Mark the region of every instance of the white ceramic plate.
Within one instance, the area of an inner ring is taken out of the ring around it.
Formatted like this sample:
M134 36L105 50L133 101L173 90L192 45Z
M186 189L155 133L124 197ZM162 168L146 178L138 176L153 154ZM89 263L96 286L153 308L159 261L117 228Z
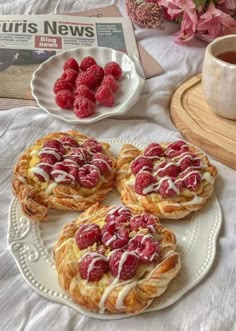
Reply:
M48 299L70 306L81 313L91 317L102 319L115 319L129 317L129 315L123 314L115 314L107 313L101 314L89 311L72 302L72 301L59 286L52 253L53 247L64 224L69 222L76 218L77 212L49 211L49 220L46 222L30 222L21 212L17 198L13 199L10 209L9 219L8 240L9 248L26 282L37 292ZM204 278L209 271L215 258L217 237L221 226L222 218L221 209L216 197L213 196L202 210L180 221L167 221L162 223L176 234L177 242L177 250L181 253L182 267L179 275L170 284L166 292L152 303L143 313L162 309L174 303ZM141 148L145 146L121 139L106 140L111 146L111 152L117 155L124 143L131 143ZM111 205L112 204L120 205L119 197L114 189L105 201L105 204Z
M41 108L51 115L72 124L87 124L95 122L107 117L119 116L127 112L129 108L133 106L138 100L144 85L145 80L137 73L134 62L124 53L109 48L99 47L83 47L62 52L50 58L41 64L33 74L31 85L32 93L38 104ZM122 77L119 83L120 87L118 91L115 94L115 103L113 107L106 107L96 104L96 110L95 114L87 118L77 118L73 111L68 110L64 110L57 106L55 102L55 96L53 92L53 86L57 78L59 78L63 71L63 64L69 57L73 57L80 63L85 56L90 56L94 57L100 66L104 66L107 62L114 61L120 64L123 71Z

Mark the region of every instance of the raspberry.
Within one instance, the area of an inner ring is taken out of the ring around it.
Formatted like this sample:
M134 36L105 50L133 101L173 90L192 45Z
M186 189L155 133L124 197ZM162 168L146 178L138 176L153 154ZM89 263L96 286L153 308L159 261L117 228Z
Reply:
M170 163L164 162L162 163L161 163L157 169L157 171L155 171L155 175L157 175L161 177L167 176L172 177L177 177L180 172L180 167L178 165Z
M194 159L196 160L192 160L192 166L194 169L198 168L202 168L202 163L201 159Z
M159 192L162 196L166 198L176 196L178 192L172 188L171 189L173 181L170 179L166 179L162 181L159 188Z
M83 147L79 147L75 149L73 149L71 153L67 155L67 158L74 161L74 162L80 166L82 166L87 163L90 156L88 151L84 148Z
M84 71L86 71L90 66L91 68L91 66L96 64L96 62L94 58L90 56L85 57L81 62L80 65L80 69Z
M137 175L135 181L135 191L137 194L146 195L153 192L154 188L154 183L155 185L156 181L155 177L151 174L147 172L142 172L138 174Z
M46 158L49 159L49 158L51 159L51 163L53 164L61 160L62 160L63 157L61 153L55 149L45 147L38 153L40 154L38 154L41 160Z
M134 175L138 174L139 172L146 171L152 171L153 165L153 161L148 158L140 156L133 161L131 165L131 170Z
M137 235L132 239L130 241L127 250L131 252L135 252L142 263L146 264L154 262L159 256L160 249L160 245L158 241L153 237L150 235L143 235L139 234L141 235Z
M96 99L95 101L95 93L91 90L85 85L81 85L83 84L76 86L75 95L77 97L84 97L91 101L91 102L95 103Z
M63 146L61 142L60 141L55 139L51 139L44 143L43 147L54 149L58 151L62 154L64 154L65 151Z
M71 92L73 92L74 88L73 84L72 83L60 78L58 78L54 84L53 90L54 92L54 94L56 94L60 91L63 90L67 90Z
M72 110L73 108L74 101L75 99L73 93L67 90L61 90L56 94L55 101L58 106L63 109Z
M132 278L135 276L138 265L138 258L135 253L126 251L124 253L120 250L116 250L111 256L109 262L109 266L112 276L121 280L127 280Z
M147 214L140 214L142 215L137 215L132 217L130 220L130 225L131 229L137 232L140 228L148 229L150 233L155 233L156 231L157 222L157 218L151 215Z
M77 61L72 57L70 58L69 58L65 61L63 66L63 70L72 69L78 72L79 70L79 66Z
M48 156L44 156L46 157L41 158L40 162L43 163L47 163L53 165L55 162L55 158L52 158L49 154Z
M178 162L179 164L180 170L181 172L192 166L192 162L191 157L192 156L188 155L186 156L181 160L180 161L182 162Z
M79 97L75 99L74 106L74 112L77 117L81 118L85 118L90 116L94 114L95 112L95 104L86 98L84 97Z
M112 164L112 160L110 159L105 155L101 153L95 153L93 157L91 163L99 169L101 174L103 174L107 172L111 171Z
M119 88L119 84L116 81L113 75L108 75L106 76L105 76L101 84L101 85L105 85L110 87L114 94Z
M130 220L132 215L128 208L124 207L119 207L115 209L113 209L111 210L106 217L105 221L108 223L110 222L114 222L118 223L125 224L129 223Z
M155 158L157 157L158 158L164 155L164 151L162 147L157 143L152 143L148 145L144 152L144 155L148 157Z
M185 153L178 161L178 163L180 167L181 172L186 170L191 167L193 169L197 169L202 167L202 163L201 159L197 157L197 155L192 154L192 155Z
M78 76L78 72L72 69L66 69L63 73L60 78L73 84L74 86L77 76Z
M43 170L43 171L49 175L49 179L51 176L51 172L53 165L49 163L43 162L41 161L37 166L37 168L39 168ZM34 174L39 180L43 182L47 181L45 177L36 172L34 172Z
M75 181L76 179L74 176L69 173L69 167L64 164L60 162L61 163L56 163L53 167L51 174L53 178L56 183L65 184L70 184L70 183Z
M81 278L88 280L86 281L94 282L98 281L102 278L103 274L107 272L108 270L108 263L106 259L106 257L101 254L94 252L85 255L80 262L79 266L79 270Z
M80 250L84 249L92 245L97 242L98 243L101 239L101 231L100 227L96 224L94 223L90 223L92 224L84 224L79 227L75 235L75 239L76 243Z
M175 142L170 144L167 148L165 152L165 153L168 157L172 158L181 154L188 151L189 149L187 145L184 141L177 141Z
M122 70L120 66L117 62L109 62L105 65L104 70L105 75L109 75L109 74L113 75L116 80L118 80L122 75Z
M63 161L63 165L65 165L68 169L68 173L74 177L77 182L79 181L78 174L79 169L79 165L74 161L68 158L65 158Z
M96 82L96 87L100 85L104 77L104 71L102 67L96 64L92 65L87 71L89 73L93 74L94 78L95 76Z
M85 148L86 148L93 153L102 152L103 148L101 144L94 139L89 139L85 140L85 141L82 146Z
M96 100L101 104L108 107L112 107L113 106L115 101L113 93L110 87L105 85L101 85L96 92L95 95Z
M91 165L87 164L86 164L79 169L79 181L82 187L91 188L95 187L99 180L100 174L99 175L99 170L95 167Z
M184 182L184 186L188 189L192 191L196 191L198 188L201 182L201 174L197 171L191 171L186 177L185 175Z
M129 240L129 231L125 227L118 223L114 222L110 222L105 224L102 228L101 233L102 231L102 241L104 245L110 247L112 250L124 247L128 242Z
M64 147L70 147L75 148L79 146L79 143L74 139L70 136L64 136L60 138L60 140L62 143Z
M95 89L97 86L97 80L95 76L94 76L92 72L90 72L86 71L79 74L76 80L75 86L81 85L85 85L90 89Z

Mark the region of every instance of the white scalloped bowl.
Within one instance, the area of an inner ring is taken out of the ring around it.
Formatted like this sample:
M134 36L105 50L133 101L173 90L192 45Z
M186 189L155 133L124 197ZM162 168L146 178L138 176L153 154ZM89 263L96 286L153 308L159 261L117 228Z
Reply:
M38 104L41 108L51 115L66 122L73 124L89 124L103 119L107 117L119 116L126 113L138 100L144 86L145 80L137 73L134 62L129 58L127 54L109 48L101 47L83 47L65 51L49 58L48 60L41 64L33 74L31 82L31 87L32 93ZM113 107L107 107L96 104L96 111L94 115L86 118L79 118L70 110L64 110L57 106L55 102L55 96L53 92L53 86L57 78L59 78L63 71L63 64L69 57L73 57L80 63L85 56L90 56L94 57L100 66L104 66L108 62L113 61L117 62L121 66L123 73L121 80L119 82L120 87L115 96L115 103Z

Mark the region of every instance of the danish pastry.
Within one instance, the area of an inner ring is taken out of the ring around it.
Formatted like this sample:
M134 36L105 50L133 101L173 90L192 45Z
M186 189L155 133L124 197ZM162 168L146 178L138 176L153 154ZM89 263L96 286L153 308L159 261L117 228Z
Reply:
M42 221L47 219L48 208L53 208L63 210L84 210L96 202L103 200L114 185L114 179L116 171L116 160L109 152L109 144L103 142L99 142L92 138L73 130L65 132L58 132L52 133L36 141L32 146L27 148L19 159L14 170L12 186L14 195L18 197L24 214L33 220Z
M176 277L181 267L180 255L176 251L176 239L174 234L161 225L158 218L146 213L135 215L126 207L103 206L97 203L84 212L74 221L65 225L61 232L54 249L55 262L60 286L68 293L74 302L86 308L90 311L135 314L139 313L149 306L154 299L162 294L167 288L170 281Z
M213 192L215 178L217 174L217 170L215 166L210 163L206 155L199 149L193 145L183 141L174 141L176 142L162 144L152 143L143 150L141 150L130 144L125 144L119 154L117 161L117 165L116 186L121 196L122 203L130 208L134 213L147 212L154 214L160 218L173 219L180 219L192 212L201 209Z

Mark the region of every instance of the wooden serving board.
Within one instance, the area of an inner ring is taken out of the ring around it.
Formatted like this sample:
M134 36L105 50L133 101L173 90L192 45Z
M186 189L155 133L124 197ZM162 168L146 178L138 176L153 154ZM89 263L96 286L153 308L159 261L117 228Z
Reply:
M201 73L186 82L177 89L172 98L170 108L171 117L175 125L184 137L190 142L198 146L212 157L219 161L236 170L236 121L223 118L213 113L208 106L202 94L201 85Z

